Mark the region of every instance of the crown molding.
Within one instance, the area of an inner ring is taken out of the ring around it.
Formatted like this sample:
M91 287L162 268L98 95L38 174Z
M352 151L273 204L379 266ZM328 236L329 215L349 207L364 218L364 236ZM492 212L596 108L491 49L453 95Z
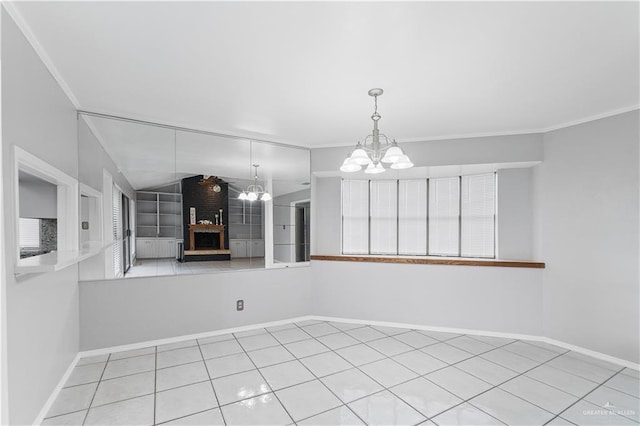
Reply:
M6 11L16 24L45 66L51 75L55 80L69 99L76 109L80 109L80 104L77 98L68 85L42 46L26 21L15 5L15 2L9 1L1 1L2 5Z
M640 109L640 105L634 105L625 107L595 115L590 116L580 119L575 120L568 122L545 128L540 130L541 133L546 133L557 130L570 127L581 124L606 118L625 113Z

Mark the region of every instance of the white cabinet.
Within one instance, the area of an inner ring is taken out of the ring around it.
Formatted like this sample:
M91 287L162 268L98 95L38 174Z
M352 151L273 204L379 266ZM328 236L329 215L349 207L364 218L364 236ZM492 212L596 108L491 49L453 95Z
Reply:
M248 256L251 257L264 257L265 253L265 247L264 240L249 240L251 241L247 241L248 252Z
M138 259L153 258L175 258L177 253L177 240L169 238L136 238L136 256Z
M264 240L231 239L230 242L231 258L264 257L265 253L265 249Z
M155 257L154 252L155 248L154 239L136 238L136 256L138 259L153 258Z
M243 258L247 257L248 252L247 251L247 247L246 240L230 240L230 244L231 258Z

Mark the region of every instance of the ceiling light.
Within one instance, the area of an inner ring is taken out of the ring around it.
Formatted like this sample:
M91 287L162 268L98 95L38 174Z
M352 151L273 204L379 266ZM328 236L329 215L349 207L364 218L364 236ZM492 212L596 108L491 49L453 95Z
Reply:
M377 88L369 90L368 94L374 98L375 109L371 118L374 124L372 133L366 137L363 143L358 142L354 150L344 161L339 170L343 172L355 172L361 170L362 166L366 166L365 173L372 174L383 173L385 169L380 162L391 163L391 169L404 169L412 167L414 165L409 158L398 145L395 140L391 141L383 134L379 134L378 123L381 117L377 110L377 97L383 95L383 89ZM384 146L380 142L380 137L384 138Z
M408 156L404 155L403 155L389 167L393 169L405 169L413 167L414 165L411 161Z
M237 198L241 200L254 201L259 199L262 201L268 201L272 199L272 197L262 186L258 184L258 164L252 164L255 170L254 179L254 183L247 186L246 190L242 191Z

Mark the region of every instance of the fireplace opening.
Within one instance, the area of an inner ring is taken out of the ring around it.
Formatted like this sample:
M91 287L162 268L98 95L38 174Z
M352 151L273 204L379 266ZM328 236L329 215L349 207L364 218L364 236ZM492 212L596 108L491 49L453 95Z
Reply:
M194 240L195 250L216 250L220 249L220 244L219 240L220 236L219 233L207 232L195 232L194 235Z

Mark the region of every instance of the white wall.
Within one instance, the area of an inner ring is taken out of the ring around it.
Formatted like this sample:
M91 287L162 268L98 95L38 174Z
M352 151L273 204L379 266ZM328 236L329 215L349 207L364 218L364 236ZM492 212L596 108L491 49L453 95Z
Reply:
M239 271L211 274L140 278L121 280L86 282L80 283L80 338L82 351L185 335L309 315L311 311L310 291L311 287L311 267ZM245 309L240 312L236 311L236 302L239 298L245 301Z
M543 273L545 334L549 337L638 363L640 359L639 273L639 115L638 110L631 112L551 132L544 136L545 162L534 169L535 215L535 257L544 260L547 266Z
M542 334L542 304L541 269L434 265L422 265L321 261L312 261L313 290L312 288L313 314L327 316L448 327L537 335Z
M532 200L532 168L513 169L502 169L497 172L498 189L497 232L497 257L501 259L518 260L532 260L532 226L533 221L532 214L533 209Z
M13 274L16 249L14 222L14 202L11 198L13 179L13 146L17 145L47 162L72 177L78 177L76 110L52 77L8 14L2 9L2 129L4 210L6 278L7 356L10 424L31 424L78 352L79 346L79 319L77 267L72 266L55 273L28 275L17 281Z
M25 181L21 180L19 186L19 195L20 217L31 218L48 218L53 219L57 218L57 186L43 180L29 180Z

